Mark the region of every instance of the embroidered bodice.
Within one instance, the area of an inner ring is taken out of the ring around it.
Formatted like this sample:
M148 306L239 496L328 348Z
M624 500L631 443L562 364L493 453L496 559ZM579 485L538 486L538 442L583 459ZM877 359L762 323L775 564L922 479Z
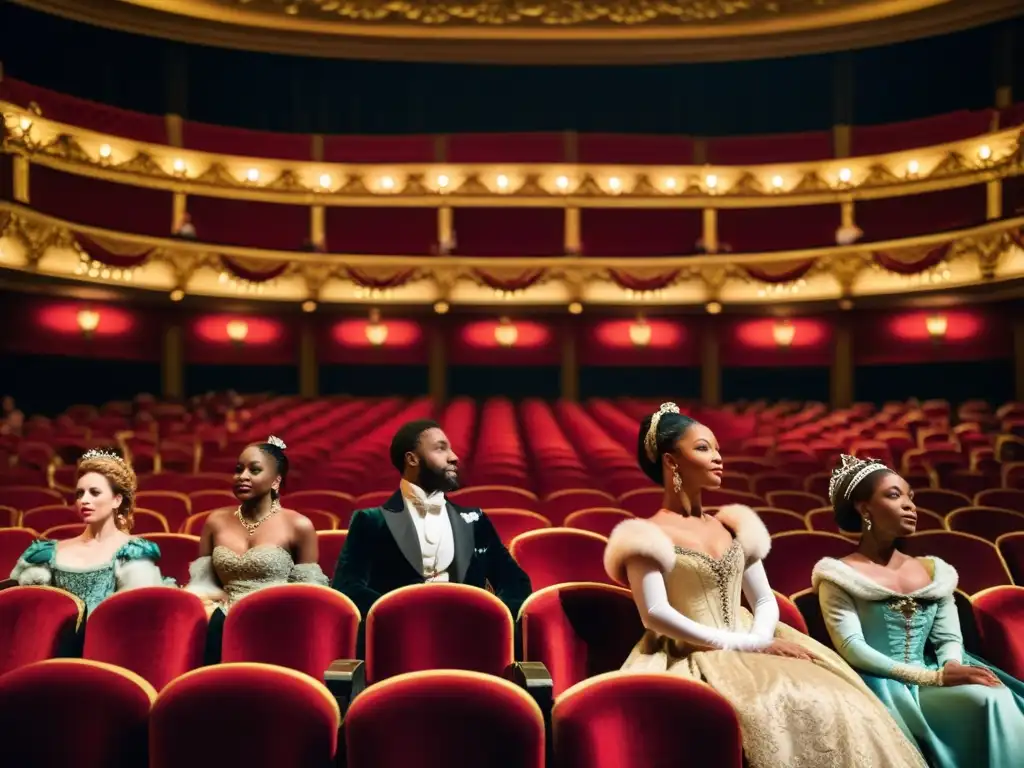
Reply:
M59 564L57 560L57 541L41 540L33 542L21 557L11 576L23 583L48 583L74 595L85 603L87 612L91 612L100 602L118 590L119 567L125 563L142 560L157 562L160 557L159 547L153 542L139 538L130 538L114 555L110 560L90 567L78 568ZM48 570L49 582L44 577L26 580L21 577L34 568Z
M239 555L226 546L221 545L214 548L212 554L212 563L217 577L227 595L232 602L260 588L276 584L286 584L294 564L291 554L283 548L272 545L262 545L254 547Z
M743 552L738 539L734 539L724 554L718 559L704 553L680 547L673 547L676 558L675 566L665 576L666 589L670 605L686 617L701 624L724 630L736 631L742 586L742 578L745 565Z

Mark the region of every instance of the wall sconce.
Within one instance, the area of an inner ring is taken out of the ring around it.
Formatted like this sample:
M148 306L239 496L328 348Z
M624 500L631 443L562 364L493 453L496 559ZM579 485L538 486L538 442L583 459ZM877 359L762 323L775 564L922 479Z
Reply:
M373 309L370 313L369 322L365 328L365 335L370 344L374 346L382 346L385 342L388 336L388 326L380 322L380 313L378 309Z
M78 312L76 317L77 323L83 334L87 338L91 336L93 332L97 329L100 322L100 312L93 310L83 309Z
M515 325L511 323L510 319L506 317L502 317L494 331L494 336L497 343L504 347L510 347L514 346L518 338L518 330Z
M248 324L244 321L238 320L228 321L226 328L226 332L230 340L236 344L242 344L247 337L249 329Z
M942 314L929 315L926 319L926 326L928 334L934 341L938 341L945 337L948 329L948 317Z
M777 346L785 348L791 346L794 340L796 327L788 320L786 321L781 321L774 323L772 331L774 340Z
M638 315L637 320L629 326L629 334L630 340L635 347L645 347L649 345L652 337L652 328L647 322L643 315Z

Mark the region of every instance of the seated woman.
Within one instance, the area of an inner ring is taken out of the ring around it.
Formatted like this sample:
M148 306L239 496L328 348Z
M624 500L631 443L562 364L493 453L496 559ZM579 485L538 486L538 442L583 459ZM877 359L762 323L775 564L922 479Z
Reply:
M294 582L328 585L328 580L318 564L318 547L315 529L310 520L297 512L281 508L278 496L289 471L284 441L272 436L266 442L248 446L240 455L234 477L234 494L241 504L235 509L226 508L213 511L207 519L201 534L200 557L190 565L190 581L186 588L204 599L210 613L218 609L226 612L233 602L263 587Z
M119 455L98 450L89 450L78 463L75 507L87 527L78 537L61 541L37 540L22 554L10 576L21 585L50 585L66 590L82 600L88 612L114 592L141 586L156 586L164 583L157 565L160 555L159 546L145 539L130 536L137 483L135 472Z
M841 529L862 532L857 552L841 560L826 557L815 566L813 579L829 634L841 655L860 672L868 686L878 695L908 736L914 738L931 765L940 768L1020 765L1019 744L1024 738L1024 684L965 652L954 597L958 576L952 567L937 557L914 558L897 551L898 540L915 532L917 519L913 495L905 480L878 461L844 456L830 483L830 498Z
M861 680L835 653L778 621L779 609L761 562L770 549L770 535L754 511L739 505L728 505L712 515L701 508L701 489L720 487L724 465L712 430L679 413L669 402L642 424L639 436L639 462L646 475L664 487L663 508L650 519L625 521L613 530L605 552L605 568L613 579L630 587L647 631L622 668L645 672L658 671L706 682L733 705L740 720L746 764L753 768L817 768L821 766L907 768L924 766L921 756ZM741 588L753 609L753 617L740 606Z

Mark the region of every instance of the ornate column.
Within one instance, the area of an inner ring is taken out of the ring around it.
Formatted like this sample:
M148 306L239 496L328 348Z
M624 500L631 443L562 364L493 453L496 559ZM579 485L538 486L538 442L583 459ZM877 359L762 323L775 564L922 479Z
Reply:
M428 370L428 389L430 399L438 406L442 405L447 399L447 354L444 324L436 318L429 331Z
M181 325L173 322L165 327L161 353L161 364L162 396L166 399L180 399L184 397L183 333Z
M26 204L30 204L30 165L29 161L26 157L19 155L13 155L12 169L13 195L16 202Z
M831 368L830 381L830 400L832 408L836 409L849 407L854 402L854 370L853 337L851 325L848 315L841 315L835 325L833 342L834 354Z
M179 148L183 146L183 121L181 116L177 114L165 114L165 123L168 145ZM172 211L171 232L176 233L183 223L187 210L187 195L183 192L174 192L172 198ZM169 79L169 83L174 82Z
M716 253L719 247L717 227L717 209L713 208L703 208L702 227L702 239L706 253Z
M722 375L720 361L719 331L717 322L707 322L701 333L701 401L706 406L716 406L722 403Z
M574 323L567 323L562 330L561 345L561 398L576 403L579 399L579 372L576 328Z
M320 246L324 245L326 240L325 227L325 208L321 205L315 205L310 207L310 225L309 234L310 242L316 246Z
M299 393L302 398L316 398L319 394L319 364L317 350L315 325L311 320L303 321L300 333L299 354Z
M581 253L581 213L579 208L575 207L566 207L564 214L564 221L563 244L564 253L573 255Z

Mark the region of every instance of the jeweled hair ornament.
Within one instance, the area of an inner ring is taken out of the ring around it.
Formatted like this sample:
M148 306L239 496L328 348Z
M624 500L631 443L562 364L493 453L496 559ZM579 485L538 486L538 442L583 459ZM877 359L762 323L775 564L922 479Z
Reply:
M271 435L266 440L266 444L272 445L278 448L283 451L286 450L287 447L284 441L278 437Z
M853 456L842 454L840 466L833 470L829 485L829 499L834 506L838 501L839 489L846 483L841 495L844 500L849 500L856 486L869 475L879 470L888 470L888 466L876 459L868 457L861 459Z
M113 460L125 466L128 466L123 457L116 453L116 452L99 449L90 449L81 456L80 461L83 461L91 459L108 459Z
M657 431L658 425L662 416L667 413L681 413L678 407L675 403L667 402L661 405L658 411L653 414L650 425L645 437L645 451L648 457L652 462L656 462L658 458L657 453Z

